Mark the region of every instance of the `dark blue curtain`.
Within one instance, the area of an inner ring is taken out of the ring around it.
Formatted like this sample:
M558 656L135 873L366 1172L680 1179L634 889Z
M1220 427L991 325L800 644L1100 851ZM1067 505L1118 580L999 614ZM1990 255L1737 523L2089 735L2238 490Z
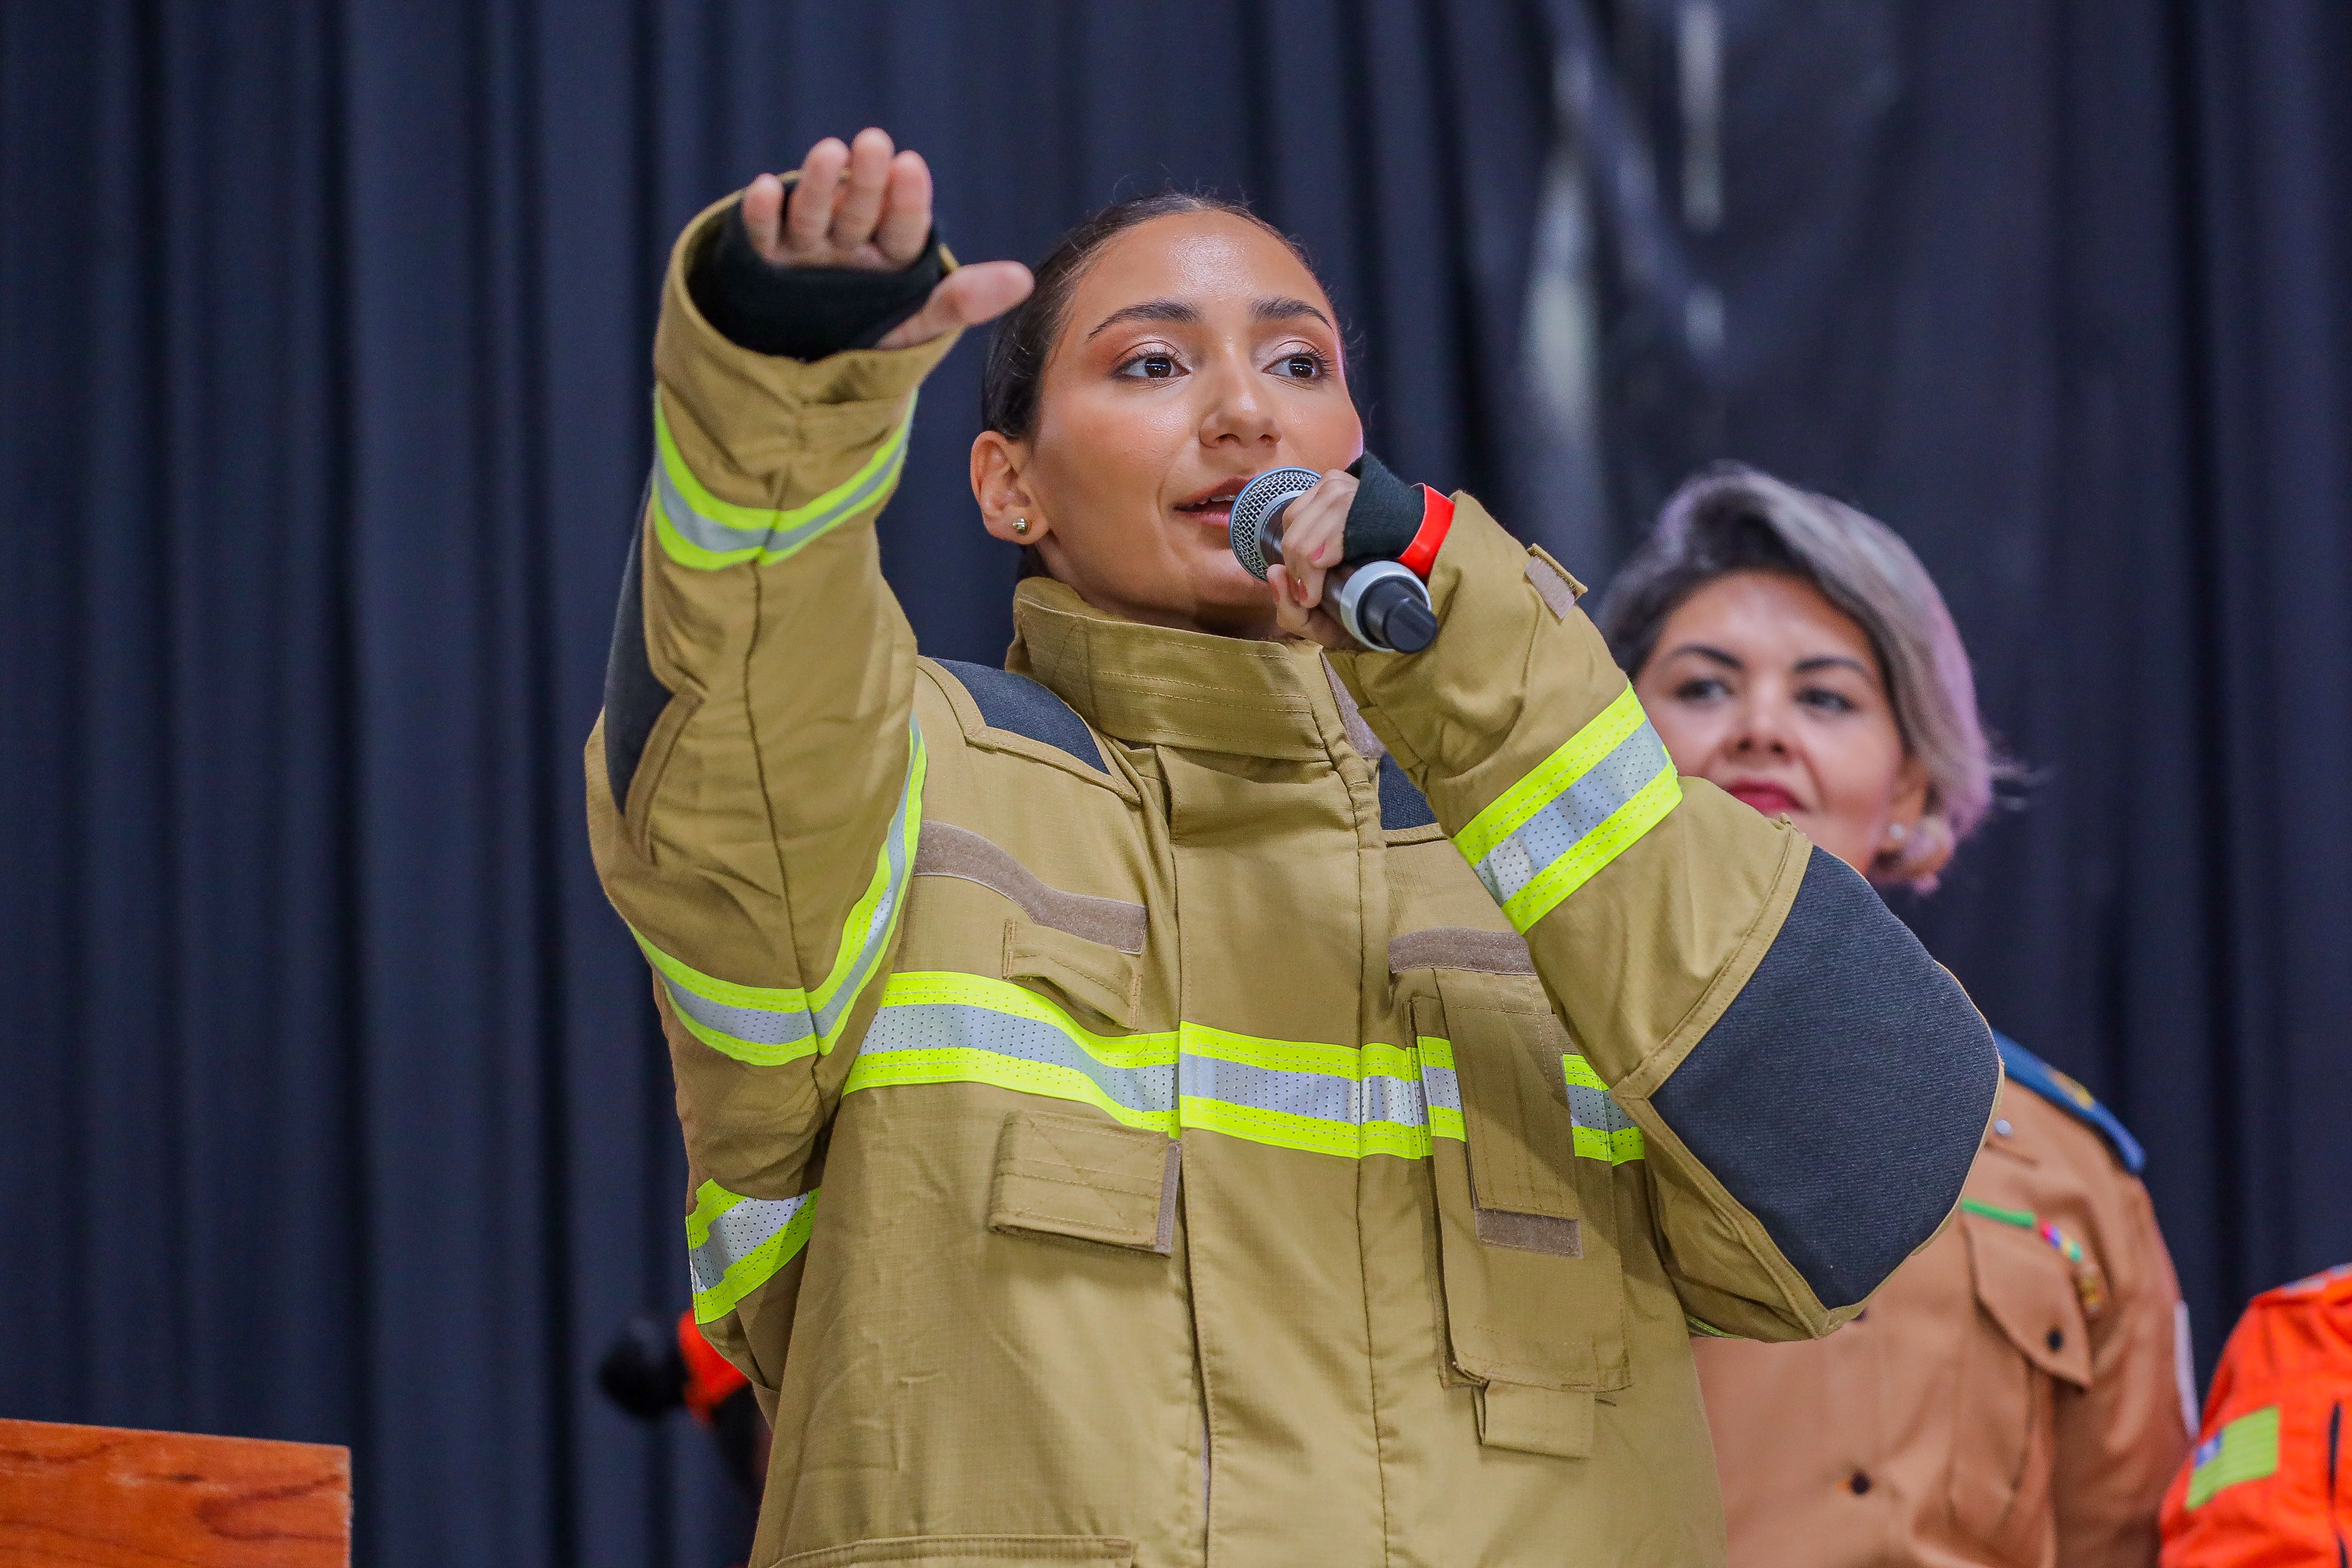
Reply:
M593 1355L630 1312L682 1305L681 1166L642 968L596 890L582 841L578 748L595 710L619 560L645 465L650 308L667 241L699 204L826 134L880 121L933 158L945 233L961 255L1032 256L1088 205L1170 182L1248 194L1310 244L1364 344L1354 369L1377 446L1409 476L1478 488L1597 578L1685 466L1737 455L1854 498L1905 529L1950 591L1997 724L2040 778L1934 899L1907 911L1998 1020L2107 1095L2139 1132L2208 1351L2246 1292L2352 1251L2352 1078L2337 1039L2352 1009L2352 522L2346 502L2352 412L2352 19L2332 0L2073 0L1925 8L1886 0L1228 0L1176 5L641 1L0 5L0 467L9 505L0 589L0 1414L351 1442L366 1563L716 1564L734 1543L723 1479L698 1434L633 1427L592 1391ZM890 570L931 653L992 660L1003 648L1012 563L975 526L963 476L977 363L966 344L928 389L905 488L882 524ZM1601 473L1565 472L1521 339L1538 216L1570 153L1594 234Z

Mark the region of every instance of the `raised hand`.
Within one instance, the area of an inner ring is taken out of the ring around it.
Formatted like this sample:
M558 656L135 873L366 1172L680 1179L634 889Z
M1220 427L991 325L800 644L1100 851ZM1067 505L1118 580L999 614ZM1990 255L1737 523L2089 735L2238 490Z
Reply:
M809 149L790 199L781 178L762 173L745 190L741 204L746 230L763 258L778 266L891 270L904 267L922 253L932 226L932 182L925 161L912 150L896 151L888 133L869 126L847 144L829 136ZM1003 259L960 266L937 285L922 308L881 340L882 349L905 348L996 317L1026 298L1034 282L1026 266Z

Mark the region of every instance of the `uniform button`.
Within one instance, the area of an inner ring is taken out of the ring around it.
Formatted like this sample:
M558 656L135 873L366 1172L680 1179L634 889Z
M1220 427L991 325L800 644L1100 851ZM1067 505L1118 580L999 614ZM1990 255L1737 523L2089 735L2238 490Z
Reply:
M1994 1124L1994 1129L1997 1134L2003 1136L2008 1136L2011 1134L2013 1130L2011 1122L2005 1118L1997 1118Z
M2046 1333L2045 1342L2049 1349L2053 1353L2062 1349L2064 1343L2064 1334L2062 1329L2053 1328Z
M1857 1497L1864 1495L1870 1490L1873 1484L1872 1478L1865 1472L1857 1469L1850 1478L1848 1484L1850 1491Z

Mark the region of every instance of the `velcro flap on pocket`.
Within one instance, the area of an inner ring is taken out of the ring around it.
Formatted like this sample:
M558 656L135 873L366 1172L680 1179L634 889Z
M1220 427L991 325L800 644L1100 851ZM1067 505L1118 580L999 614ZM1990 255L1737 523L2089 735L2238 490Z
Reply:
M1123 1031L1136 1029L1141 996L1141 966L1137 956L1023 918L1007 922L1003 972L1007 980L1042 982Z
M1155 1130L1129 1128L1098 1118L1017 1110L1008 1114L1001 1131L988 1221L991 1229L1049 1234L1165 1255L1172 1251L1181 1145Z
M1592 1448L1595 1397L1590 1389L1562 1390L1493 1381L1476 1392L1479 1438L1484 1446L1567 1458L1589 1458Z
M1491 1208L1473 1205L1474 1230L1482 1244L1578 1260L1583 1256L1580 1219Z
M1583 1217L1575 1182L1573 1128L1559 1065L1564 1035L1549 1013L1527 1013L1460 1004L1448 999L1447 1014L1463 1103L1474 1198L1478 1208L1571 1222ZM1549 1228L1554 1236L1573 1232L1572 1227ZM1524 1249L1554 1252L1549 1245ZM1579 1256L1581 1247L1560 1255Z

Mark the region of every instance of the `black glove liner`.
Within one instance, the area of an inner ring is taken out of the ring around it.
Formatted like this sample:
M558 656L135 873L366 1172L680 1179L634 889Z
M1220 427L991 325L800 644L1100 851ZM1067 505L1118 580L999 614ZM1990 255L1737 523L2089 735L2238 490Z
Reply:
M1404 482L1368 452L1346 471L1359 478L1360 490L1349 511L1343 529L1343 564L1353 564L1372 559L1393 559L1402 555L1422 528L1426 503L1423 486Z
M729 213L719 235L692 264L688 281L690 296L706 319L730 342L758 353L813 361L844 350L876 347L883 337L919 310L944 275L944 261L936 229L929 235L923 251L902 270L886 271L842 267L785 267L766 261L752 244L739 203Z

